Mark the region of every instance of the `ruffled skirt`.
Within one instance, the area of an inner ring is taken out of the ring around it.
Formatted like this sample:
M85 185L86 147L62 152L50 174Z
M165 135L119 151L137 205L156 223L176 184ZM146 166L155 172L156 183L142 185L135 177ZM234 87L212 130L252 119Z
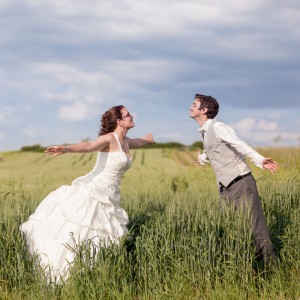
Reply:
M106 247L112 244L119 244L120 240L127 232L128 215L119 205L120 198L119 189L111 185L100 186L96 184L92 183L90 184L73 184L70 186L62 186L48 195L40 204L37 208L34 214L30 216L29 220L20 226L20 230L24 233L29 251L32 255L36 255L40 266L44 269L48 281L57 282L68 278L70 267L73 265L76 253L75 248L82 243L88 243L93 246L93 251L99 251L99 247Z

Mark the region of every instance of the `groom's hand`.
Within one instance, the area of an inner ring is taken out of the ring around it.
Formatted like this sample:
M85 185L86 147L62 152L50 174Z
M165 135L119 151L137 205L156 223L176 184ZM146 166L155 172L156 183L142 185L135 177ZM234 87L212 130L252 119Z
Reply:
M263 163L263 168L268 170L272 173L275 173L278 169L279 168L278 163L271 158L264 158L263 162L262 165Z
M208 163L208 159L207 161L205 153L201 153L199 150L197 153L197 156L198 160L196 160L196 163L199 167L200 165L202 166L206 165Z

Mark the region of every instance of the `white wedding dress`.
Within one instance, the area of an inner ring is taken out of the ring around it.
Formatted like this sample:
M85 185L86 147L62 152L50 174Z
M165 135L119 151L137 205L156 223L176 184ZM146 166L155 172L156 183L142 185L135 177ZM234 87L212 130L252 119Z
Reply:
M69 270L74 260L75 254L70 248L74 247L85 242L95 245L93 250L97 252L100 246L105 247L113 243L118 244L120 240L127 232L128 215L120 206L120 197L119 186L122 175L129 169L132 163L131 159L122 149L117 134L113 133L118 144L119 148L119 152L98 152L97 161L92 171L84 176L75 179L70 186L63 185L48 195L39 205L36 210L29 218L27 222L21 224L20 229L24 234L29 251L32 255L37 255L38 261L40 265L45 271L48 281L58 281L67 279L69 275Z

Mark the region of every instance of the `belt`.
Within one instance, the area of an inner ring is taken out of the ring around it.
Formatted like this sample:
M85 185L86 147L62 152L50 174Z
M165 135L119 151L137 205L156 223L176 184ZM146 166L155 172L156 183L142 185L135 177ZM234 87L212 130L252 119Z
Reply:
M221 187L223 187L228 188L234 184L235 183L239 181L245 177L249 176L250 174L251 176L251 172L248 173L243 175L240 175L231 181L227 186L228 187L225 187L220 181L219 183Z

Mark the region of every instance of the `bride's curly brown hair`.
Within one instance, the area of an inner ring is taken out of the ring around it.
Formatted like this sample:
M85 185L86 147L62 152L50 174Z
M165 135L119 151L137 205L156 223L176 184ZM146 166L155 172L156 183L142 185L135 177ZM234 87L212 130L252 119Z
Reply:
M122 115L121 110L125 107L122 105L117 105L119 106L114 106L107 111L102 115L101 122L100 130L98 136L101 136L114 131L116 129L117 125L117 121L118 119L122 119Z

